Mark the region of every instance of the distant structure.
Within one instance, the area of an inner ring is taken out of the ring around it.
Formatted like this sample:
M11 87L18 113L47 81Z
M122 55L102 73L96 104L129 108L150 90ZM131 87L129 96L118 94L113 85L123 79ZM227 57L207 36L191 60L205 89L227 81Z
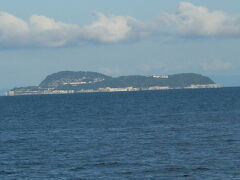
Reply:
M13 91L9 91L5 93L4 92L4 96L14 96L15 94L15 92Z
M170 77L167 75L155 75L151 77L154 77L152 78L164 79L168 79Z

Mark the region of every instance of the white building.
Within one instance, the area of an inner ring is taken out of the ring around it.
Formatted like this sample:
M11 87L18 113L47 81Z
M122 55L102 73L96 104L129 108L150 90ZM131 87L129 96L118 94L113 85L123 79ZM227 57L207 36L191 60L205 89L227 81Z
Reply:
M153 78L164 79L168 79L170 77L167 75L154 75Z

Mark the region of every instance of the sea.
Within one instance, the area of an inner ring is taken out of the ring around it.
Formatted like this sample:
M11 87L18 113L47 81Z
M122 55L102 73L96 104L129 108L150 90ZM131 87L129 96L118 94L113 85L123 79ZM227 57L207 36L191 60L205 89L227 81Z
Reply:
M0 97L0 180L99 180L151 179L156 180L240 180L240 88L220 88L218 89L197 89L127 92L74 94L58 95L47 95Z

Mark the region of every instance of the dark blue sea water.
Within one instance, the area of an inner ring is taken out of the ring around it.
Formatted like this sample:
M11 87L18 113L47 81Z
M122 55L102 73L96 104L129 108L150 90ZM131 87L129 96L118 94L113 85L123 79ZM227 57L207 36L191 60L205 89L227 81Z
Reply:
M71 180L84 179L145 179L168 180L240 180L240 88L223 88L219 89L177 90L116 93L98 93L66 95L25 96L13 97L0 97L0 180L30 179L49 180L67 179Z

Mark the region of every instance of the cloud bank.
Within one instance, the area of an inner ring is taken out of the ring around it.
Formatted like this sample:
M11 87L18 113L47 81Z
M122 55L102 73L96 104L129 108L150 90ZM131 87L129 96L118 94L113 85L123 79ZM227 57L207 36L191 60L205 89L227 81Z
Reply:
M61 22L56 21L53 19L44 16L34 15L29 18L29 21L25 21L15 16L5 12L0 12L0 47L7 47L30 46L59 47L69 45L79 45L88 42L111 43L119 42L128 39L131 35L131 26L136 22L133 18L125 16L108 16L99 13L94 15L97 17L97 21L93 22L92 24L81 27L81 26L74 24L68 24Z
M88 25L82 26L75 24L69 24L62 22L60 22L45 16L33 15L28 20L24 20L6 12L0 12L0 47L4 48L13 47L51 47L74 46L90 43L115 43L144 38L151 36L163 34L165 35L184 38L201 37L240 37L240 15L235 16L231 16L222 11L210 11L207 7L196 6L191 3L185 2L181 2L175 14L163 13L154 20L147 22L141 22L132 17L126 16L121 16L107 15L100 13L95 13L96 21Z

